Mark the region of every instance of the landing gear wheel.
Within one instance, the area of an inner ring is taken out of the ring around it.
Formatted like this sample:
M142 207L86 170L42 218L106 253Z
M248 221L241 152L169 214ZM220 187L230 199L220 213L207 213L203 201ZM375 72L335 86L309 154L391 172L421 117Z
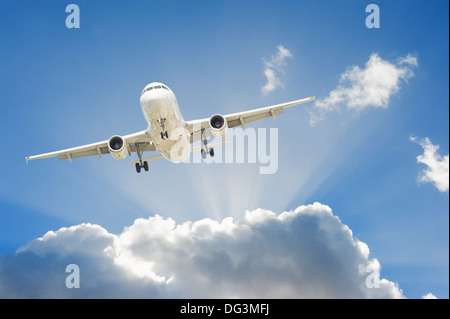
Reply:
M168 138L168 132L166 131L164 131L160 133L161 137L161 139L166 140L164 139Z
M203 159L206 159L207 155L207 153L203 148L201 151L201 155Z
M211 157L214 157L214 150L215 149L211 148L209 153Z
M143 143L135 143L136 150L137 156L138 154L139 161L136 161L135 166L137 174L138 173L140 173L142 169L142 168L146 171L150 170L149 169L148 163L147 161L143 161L142 157L144 150L140 149L140 146L144 146L147 144Z

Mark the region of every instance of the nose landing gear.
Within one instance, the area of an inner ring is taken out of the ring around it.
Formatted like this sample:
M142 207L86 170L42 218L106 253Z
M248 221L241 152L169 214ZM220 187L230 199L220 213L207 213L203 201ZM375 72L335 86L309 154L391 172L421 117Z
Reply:
M164 139L168 138L168 133L165 129L165 124L166 118L162 118L157 121L159 122L161 126L161 130L162 130L160 134L161 134L161 139L166 140Z

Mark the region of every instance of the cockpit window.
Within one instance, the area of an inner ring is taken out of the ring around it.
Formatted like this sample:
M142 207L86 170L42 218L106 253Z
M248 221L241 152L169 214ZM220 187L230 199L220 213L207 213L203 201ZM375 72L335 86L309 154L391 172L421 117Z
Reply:
M144 89L142 93L143 94L146 92L154 89L154 87L148 87Z
M170 91L169 88L163 85L155 85L157 86L153 86L145 88L143 92L141 93L143 94L148 91L155 89L160 89L162 88L167 90Z

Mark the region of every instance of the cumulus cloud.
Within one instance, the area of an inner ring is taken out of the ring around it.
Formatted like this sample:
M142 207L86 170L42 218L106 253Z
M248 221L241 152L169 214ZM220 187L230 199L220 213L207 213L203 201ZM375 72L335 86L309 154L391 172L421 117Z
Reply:
M95 297L106 298L283 298L404 298L399 285L380 277L381 266L375 258L369 258L369 247L353 236L352 231L333 214L330 207L317 203L292 210L279 214L262 209L246 212L245 217L237 222L230 217L217 221L208 219L178 224L173 219L156 216L147 219L139 218L119 235L111 234L99 225L83 224L50 232L24 246L14 256L5 256L0 259L0 297L57 298ZM80 288L68 289L65 285L67 274L65 270L68 264L77 264L80 270Z
M436 299L438 298L431 293L429 293L425 295L421 298L424 299Z
M265 95L273 91L278 87L284 87L280 77L284 72L284 68L286 65L286 59L293 56L291 52L280 44L277 48L277 53L271 57L270 61L264 61L265 68L264 69L264 74L267 78L267 82L261 89L262 93Z
M431 183L441 192L449 192L449 154L443 156L438 153L439 145L433 145L428 137L422 139L418 139L414 137L410 137L410 139L420 145L424 149L424 154L417 156L417 162L423 164L427 165L427 168L423 169L419 176L419 181L425 183Z
M310 124L314 124L319 121L324 119L326 114L343 106L350 110L360 111L368 107L387 108L391 96L399 92L401 80L406 81L414 75L412 68L418 66L417 57L410 54L404 57L400 57L396 61L392 62L384 60L374 53L370 57L364 68L356 66L351 67L341 75L337 88L331 91L328 96L317 100L313 109L310 113Z

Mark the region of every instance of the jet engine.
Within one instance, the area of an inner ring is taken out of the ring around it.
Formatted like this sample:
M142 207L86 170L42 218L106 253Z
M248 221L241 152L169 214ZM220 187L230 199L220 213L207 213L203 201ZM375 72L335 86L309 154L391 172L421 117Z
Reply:
M227 131L228 127L227 121L226 120L223 116L219 114L214 114L209 120L209 124L211 132L214 137L219 138L224 137Z
M108 148L110 153L115 159L122 160L127 156L127 151L126 141L120 136L116 135L111 137L108 141Z

